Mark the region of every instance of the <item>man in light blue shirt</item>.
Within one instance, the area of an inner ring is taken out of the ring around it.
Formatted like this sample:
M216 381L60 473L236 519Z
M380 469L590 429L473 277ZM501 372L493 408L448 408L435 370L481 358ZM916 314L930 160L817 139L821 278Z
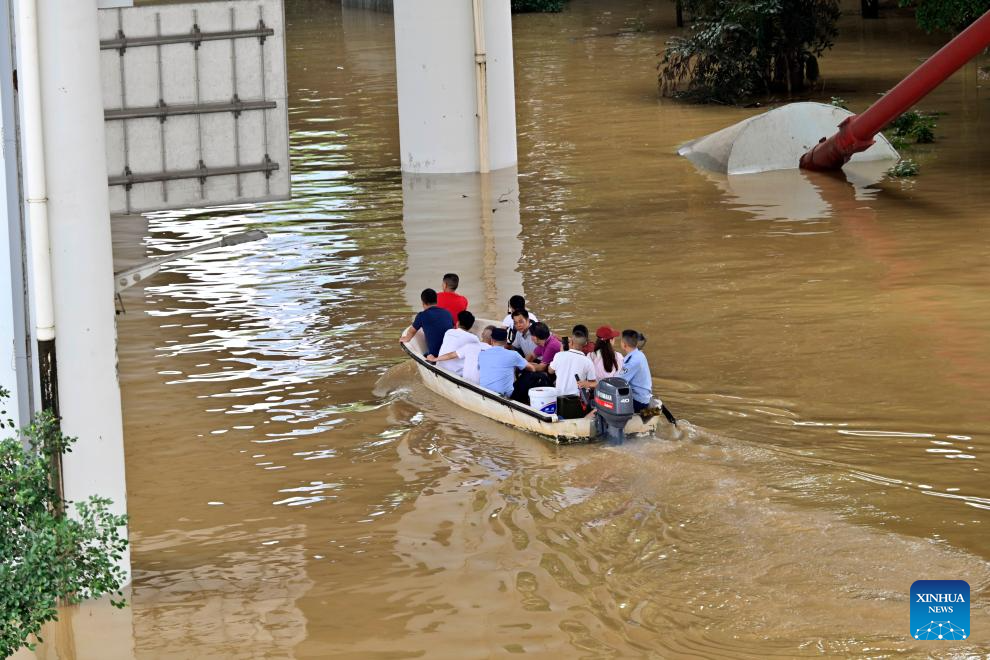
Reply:
M512 394L515 378L515 368L533 371L535 366L528 362L517 352L507 347L507 331L502 328L495 328L492 332L492 339L493 349L481 352L478 356L479 380L481 386L508 398Z
M617 375L629 383L633 399L634 409L637 412L649 407L652 400L652 380L649 366L645 355L638 348L640 334L636 331L627 329L622 332L621 341L625 354L622 365L622 371Z

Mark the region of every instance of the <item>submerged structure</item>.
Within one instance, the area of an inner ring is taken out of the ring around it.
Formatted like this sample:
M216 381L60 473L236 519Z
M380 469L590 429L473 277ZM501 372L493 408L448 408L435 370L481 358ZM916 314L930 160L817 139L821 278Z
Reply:
M836 171L851 161L872 161L895 160L900 157L879 131L919 101L969 61L990 45L990 12L987 12L918 67L859 116L838 107L817 103L795 103L780 107L684 145L677 151L702 168L728 174L747 174L797 168L820 171Z

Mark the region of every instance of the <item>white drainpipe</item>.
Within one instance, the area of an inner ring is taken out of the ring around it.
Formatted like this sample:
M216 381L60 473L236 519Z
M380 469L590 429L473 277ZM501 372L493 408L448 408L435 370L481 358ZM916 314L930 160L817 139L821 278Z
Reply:
M477 109L478 123L479 172L486 173L490 172L488 111L487 88L487 57L485 44L484 11L484 0L473 0L474 33L475 49Z
M42 409L50 412L58 419L59 415L52 265L49 231L47 186L44 150L40 72L38 17L36 0L18 0L17 51L20 59L19 72L19 90L23 111L21 117L24 149L23 160L31 252L31 266L35 306L36 334ZM62 459L59 455L54 462L53 482L57 491L64 498L64 475Z
M21 118L23 137L26 199L29 219L37 337L38 342L49 342L55 339L55 327L48 215L48 204L43 134L38 37L38 17L36 0L18 0L17 52L20 60L18 75L23 112Z

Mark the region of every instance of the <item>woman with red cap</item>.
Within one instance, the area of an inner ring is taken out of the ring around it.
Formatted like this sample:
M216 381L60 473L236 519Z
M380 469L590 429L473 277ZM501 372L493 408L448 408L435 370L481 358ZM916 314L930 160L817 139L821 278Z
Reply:
M598 380L609 377L615 376L621 372L623 361L623 355L614 349L612 341L621 334L608 325L603 325L596 330L596 341L594 345L594 351L589 355L595 367L596 375Z

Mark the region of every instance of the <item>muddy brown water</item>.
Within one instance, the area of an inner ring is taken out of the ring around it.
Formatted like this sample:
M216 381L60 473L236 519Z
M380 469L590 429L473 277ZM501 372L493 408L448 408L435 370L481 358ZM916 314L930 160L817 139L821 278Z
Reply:
M209 236L262 227L272 237L261 243L181 261L126 297L119 322L134 582L125 631L103 642L101 658L943 657L990 653L990 205L985 84L971 64L921 105L940 112L937 143L911 150L923 174L856 188L842 179L795 172L732 180L702 174L674 153L676 145L730 124L760 109L693 107L656 99L655 54L674 27L667 3L573 1L564 14L515 16L520 214L497 226L498 265L540 315L565 334L575 322L636 327L647 335L655 388L687 424L618 447L559 447L456 409L418 387L394 340L410 317L409 297L435 284L452 256L485 227L453 207L415 212L399 171L391 17L316 0L287 2L294 200L221 214L164 213L114 226L119 259L174 252ZM844 16L838 46L822 62L825 91L861 109L939 44L917 32L907 16L867 23ZM962 643L915 642L909 637L908 590L914 579L967 579L973 589L972 636ZM63 632L38 655L93 658ZM489 280L467 284L500 307ZM434 281L407 281L407 273L435 272Z

